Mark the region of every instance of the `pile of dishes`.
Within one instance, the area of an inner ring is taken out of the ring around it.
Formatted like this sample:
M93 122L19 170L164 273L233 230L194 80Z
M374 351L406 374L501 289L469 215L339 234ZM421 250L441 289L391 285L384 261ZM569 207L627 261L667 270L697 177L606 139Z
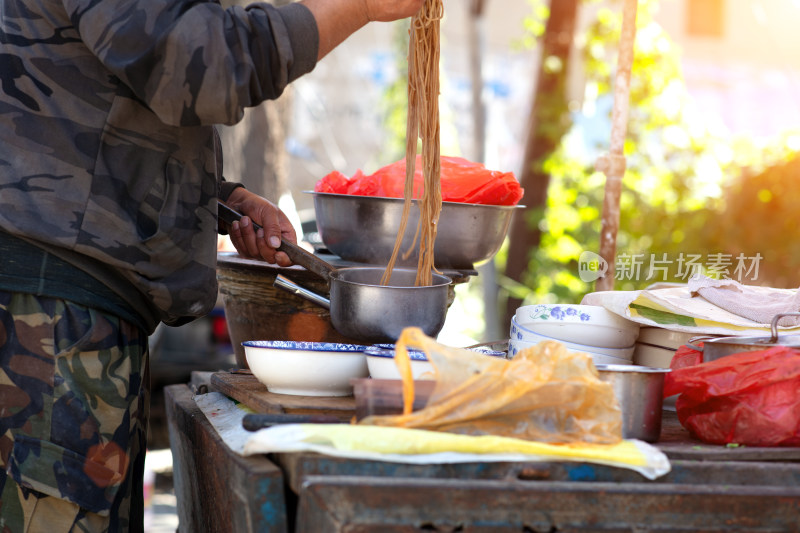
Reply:
M581 352L589 354L596 364L632 364L640 325L599 306L562 304L539 304L520 307L511 321L508 357L513 357L523 349L532 347L543 341L559 341L571 352Z
M640 328L635 347L633 360L635 364L657 368L669 368L673 357L679 347L688 343L690 338L697 334L676 331L658 327L645 326Z

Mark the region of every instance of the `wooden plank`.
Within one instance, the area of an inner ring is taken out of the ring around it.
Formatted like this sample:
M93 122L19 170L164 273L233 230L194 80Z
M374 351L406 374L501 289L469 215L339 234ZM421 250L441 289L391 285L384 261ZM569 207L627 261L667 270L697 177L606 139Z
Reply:
M370 415L384 415L403 414L403 401L402 380L360 378L350 380L353 385L356 405L356 416L358 420ZM424 408L436 384L435 381L417 380L415 384L415 396L412 409L415 411Z
M211 375L210 389L221 393L245 405L257 413L280 414L322 414L336 417L345 422L349 422L355 415L355 400L353 396L335 397L298 396L272 393L250 373L217 372Z
M281 470L263 456L243 457L232 451L224 442L196 404L188 387L182 384L164 387L173 463L173 474L180 533L246 533L253 532L286 533L289 529L284 493L284 480Z
M672 411L664 411L662 418L662 430L660 439L655 445L671 459L730 461L778 461L789 462L800 461L800 448L794 447L761 447L739 446L733 447L705 443L691 435L680 423L676 413Z
M296 533L332 532L443 531L483 532L519 531L604 532L631 531L778 532L797 531L800 526L797 510L800 503L800 487L744 486L722 487L699 485L591 482L585 483L555 481L515 482L493 480L392 478L348 476L311 476L304 481L299 497Z

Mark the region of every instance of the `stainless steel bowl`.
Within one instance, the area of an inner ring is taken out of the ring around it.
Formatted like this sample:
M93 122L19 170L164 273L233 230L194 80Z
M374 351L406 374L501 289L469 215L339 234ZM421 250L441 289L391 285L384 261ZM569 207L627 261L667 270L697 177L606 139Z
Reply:
M330 251L345 260L376 265L385 265L390 259L402 216L404 199L372 197L306 191L314 195L317 228L323 242ZM497 206L443 202L434 250L435 267L442 269L472 269L475 265L488 261L498 252L507 234L513 213L524 206ZM404 252L413 242L419 218L419 211L414 201L402 246ZM398 265L413 266L417 265L417 253L404 260L398 259Z

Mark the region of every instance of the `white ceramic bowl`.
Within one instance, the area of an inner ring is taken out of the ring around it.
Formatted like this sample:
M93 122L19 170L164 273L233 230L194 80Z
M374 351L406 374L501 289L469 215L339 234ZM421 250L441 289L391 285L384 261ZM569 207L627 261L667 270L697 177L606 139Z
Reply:
M367 359L367 364L370 376L374 379L401 379L401 377L394 360L394 351L390 349L370 348L365 352ZM409 355L411 362L412 377L416 380L434 380L434 367L427 359L424 353L409 350Z
M591 346L610 348L624 348L632 346L635 342L639 331L639 324L624 318L600 306L564 304L538 304L518 308L515 317L518 324L536 333L564 341Z
M370 376L375 379L402 379L394 360L394 346L390 344L379 344L369 347L365 352ZM435 379L434 367L428 360L424 352L416 350L407 350L411 361L412 378L416 380L431 380ZM507 353L482 349L475 349L476 352L489 356L505 358Z
M365 353L367 346L350 344L313 342L275 341L242 341L248 366L253 374L272 393L312 396L348 396L354 392L350 380L354 378L363 378L369 375Z
M670 349L676 350L681 346L687 344L692 337L697 336L697 334L670 330L665 328L646 326L640 328L636 343L642 343Z
M567 348L567 351L573 353L585 353L589 355L595 364L612 364L631 365L631 359L616 357L600 353L593 352L586 350L578 350ZM532 342L513 339L509 341L509 346L508 357L512 358L517 355L520 351L526 348L530 348L536 346L539 342Z
M557 339L536 333L529 329L517 323L515 318L512 317L511 321L510 336L510 340L515 340L529 342L535 344L542 341L551 340L560 342L566 346L568 350L572 351L589 352L605 355L624 360L629 363L632 360L635 346L631 345L623 348L606 348L598 346L589 346Z
M676 350L641 343L637 343L635 347L633 360L636 364L656 368L669 368L672 359Z

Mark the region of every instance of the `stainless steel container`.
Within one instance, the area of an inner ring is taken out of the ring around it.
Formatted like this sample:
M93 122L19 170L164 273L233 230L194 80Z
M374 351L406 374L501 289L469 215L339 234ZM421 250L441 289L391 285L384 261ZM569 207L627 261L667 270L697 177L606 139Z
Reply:
M611 384L621 407L623 427L622 432L624 438L636 439L648 442L656 442L660 439L663 405L663 388L665 376L669 369L656 368L633 365L599 365L595 365L599 373L600 379Z
M317 227L323 242L330 251L345 260L375 265L385 265L391 256L401 221L404 202L403 198L385 198L313 192ZM440 269L471 269L476 265L491 259L498 251L504 242L514 211L525 206L500 206L443 202L434 249L435 266ZM413 244L419 218L419 210L414 200L401 250L405 251ZM415 253L405 259L399 259L398 265L416 266L418 257Z
M791 316L800 317L800 313L793 312L776 314L771 321L771 337L746 337L730 336L726 337L710 336L698 336L690 339L688 346L702 352L703 362L708 362L737 353L759 351L778 346L785 346L800 349L800 335L779 335L778 324L781 318ZM698 342L703 342L703 347L698 346Z

